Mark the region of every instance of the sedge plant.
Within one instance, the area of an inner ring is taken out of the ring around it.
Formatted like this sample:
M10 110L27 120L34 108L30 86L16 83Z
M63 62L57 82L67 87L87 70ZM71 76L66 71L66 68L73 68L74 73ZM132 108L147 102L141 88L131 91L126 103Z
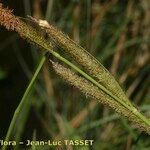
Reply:
M52 55L59 61L57 62L50 59L50 64L51 64L58 75L59 75L70 84L78 89L85 94L95 99L102 104L111 108L117 112L120 116L124 117L131 122L134 126L140 130L150 134L150 120L141 113L132 103L127 97L122 89L115 79L103 65L93 56L89 52L72 40L66 35L58 29L53 25L46 22L40 21L33 18L32 17L32 21L36 22L40 28L49 36L51 40L46 39L43 35L30 25L21 20L20 17L15 16L12 11L7 8L2 7L4 6L0 2L0 24L9 30L15 31L24 39L31 43L36 45L44 52L50 53ZM52 43L59 46L61 50L70 56L70 59L66 59L63 54L56 52L54 47ZM13 130L14 126L14 120L12 119L6 138L8 140L9 140ZM25 96L19 104L25 103L23 101L28 100ZM18 114L19 113L15 113L13 118L17 118ZM72 58L76 64L71 62ZM38 74L36 71L36 78ZM33 82L30 83L32 86ZM42 65L44 62L42 60ZM42 66L40 64L40 69ZM3 150L6 148L4 146Z

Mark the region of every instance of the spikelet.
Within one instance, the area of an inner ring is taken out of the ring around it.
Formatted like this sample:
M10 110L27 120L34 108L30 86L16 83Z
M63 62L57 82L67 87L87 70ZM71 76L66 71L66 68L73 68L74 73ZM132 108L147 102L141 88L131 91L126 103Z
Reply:
M21 29L20 27L17 31L21 36L22 37L26 39L30 42L35 44L36 45L41 49L52 51L52 44L46 40L42 34L35 29L29 25L25 24L27 23L21 22L22 23L21 25Z
M4 26L6 29L10 30L14 30L20 34L21 36L22 37L26 39L30 42L33 43L42 49L52 50L52 46L50 42L46 42L48 41L43 37L43 35L37 31L35 30L37 29L35 29L29 25L28 25L13 14L13 11L8 9L9 8L4 8L2 3L0 3L0 25Z
M142 119L140 119L125 107L119 104L115 101L108 95L88 81L84 79L84 78L77 75L72 71L70 69L66 68L63 66L59 64L52 61L51 60L54 69L57 74L58 74L66 81L70 84L74 86L84 93L85 94L87 94L92 98L96 99L101 103L106 106L108 106L114 110L120 115L125 117L133 123L135 124L133 125L137 125L137 129L138 128L142 131L144 131L150 134L150 126L147 125L140 120ZM135 107L134 109L136 112L139 113Z
M15 30L15 29L20 27L20 22L18 18L14 15L13 14L12 12L14 11L7 9L9 8L3 8L3 4L1 2L0 4L0 25L4 26L6 29L11 30Z
M40 21L39 24L42 28L44 28L48 35L62 48L69 54L71 55L74 60L84 67L84 69L92 75L97 81L97 82L101 84L107 89L114 95L121 99L123 101L130 106L132 105L130 101L128 99L119 85L114 78L102 64L95 58L83 48L76 43L72 40L66 35L62 32L52 25L44 22L44 25L40 24Z

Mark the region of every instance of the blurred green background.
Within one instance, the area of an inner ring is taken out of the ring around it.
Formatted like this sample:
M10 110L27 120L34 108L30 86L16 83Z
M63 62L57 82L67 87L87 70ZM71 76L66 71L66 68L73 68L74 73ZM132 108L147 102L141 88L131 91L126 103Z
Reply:
M45 19L56 25L66 33L73 39L85 48L104 64L104 65L115 77L126 93L132 100L136 107L138 107L145 115L150 116L150 44L150 1L148 0L94 0L6 0L1 2L13 9L15 14L22 17L30 15L36 18ZM79 91L66 83L56 75L48 61L44 66L37 81L34 89L29 97L29 102L19 116L15 129L13 137L17 140L36 139L94 139L94 144L90 147L87 146L83 147L71 146L63 147L62 149L108 150L129 150L133 149L138 150L146 150L150 149L150 139L147 135L143 134L136 130L124 119L119 118L116 113L96 102L87 96L85 96ZM18 105L27 86L33 74L42 54L37 47L32 46L22 39L16 33L10 32L0 26L0 116L0 139L4 138L15 110ZM36 148L42 150L50 149L45 146Z

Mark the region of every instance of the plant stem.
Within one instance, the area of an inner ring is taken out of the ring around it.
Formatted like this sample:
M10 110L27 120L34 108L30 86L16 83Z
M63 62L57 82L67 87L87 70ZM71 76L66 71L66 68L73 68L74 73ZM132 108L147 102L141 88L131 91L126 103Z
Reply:
M42 57L36 70L26 90L21 100L21 101L15 111L12 119L8 130L5 138L5 141L9 141L10 137L12 133L16 122L17 122L17 117L18 119L19 114L24 106L25 102L26 104L29 99L27 99L27 98L31 92L33 88L35 82L42 67L46 60L46 56L42 56ZM3 145L2 150L6 150L7 148L7 146Z
M142 120L147 126L150 126L150 121L144 116L140 113L138 112L136 108L132 107L125 103L116 96L114 95L109 91L102 85L101 85L95 80L90 76L83 71L79 68L66 59L56 52L48 49L45 47L43 47L47 50L54 56L58 59L60 60L75 70L88 80L98 87L104 92L114 99L123 106L131 112L136 116Z

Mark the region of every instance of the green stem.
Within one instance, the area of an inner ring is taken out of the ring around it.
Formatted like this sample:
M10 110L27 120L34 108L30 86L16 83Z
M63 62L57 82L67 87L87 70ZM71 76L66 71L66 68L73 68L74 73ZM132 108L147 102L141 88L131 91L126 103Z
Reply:
M79 68L66 59L56 52L47 48L47 47L42 46L44 45L39 45L41 46L45 49L47 50L54 56L58 59L60 60L75 70L83 76L88 80L92 82L92 83L98 87L104 92L114 99L119 103L126 108L136 116L142 120L147 126L150 126L150 121L144 116L140 113L139 113L135 107L132 107L122 101L116 96L114 95L103 86L101 85L95 80L90 76L83 71Z
M11 136L16 122L19 115L19 114L23 108L25 103L27 103L28 99L27 98L29 94L30 94L35 82L40 71L42 67L46 60L46 57L44 56L43 55L38 66L28 86L21 100L21 101L18 106L14 113L13 117L11 121L10 125L5 138L5 141L9 141L10 137ZM3 145L2 150L6 150L7 148L7 146Z

